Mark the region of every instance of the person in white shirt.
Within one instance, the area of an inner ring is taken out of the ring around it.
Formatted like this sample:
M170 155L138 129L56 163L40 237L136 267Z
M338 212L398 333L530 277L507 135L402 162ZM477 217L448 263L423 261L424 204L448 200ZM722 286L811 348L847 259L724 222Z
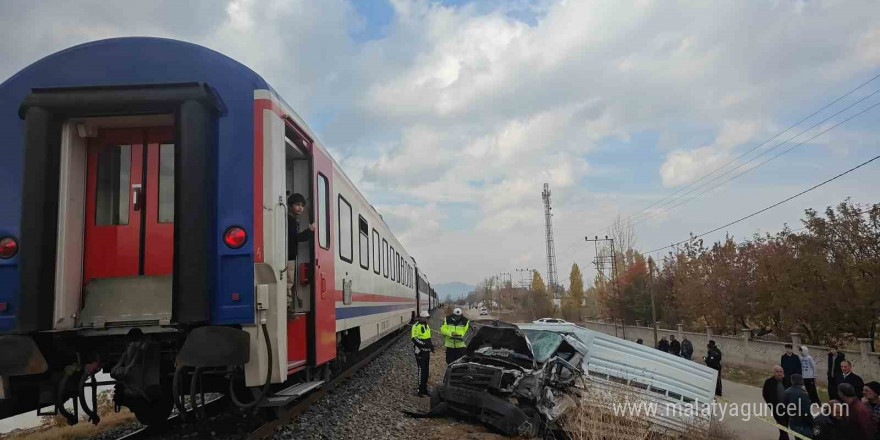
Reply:
M813 358L810 354L807 346L801 345L799 348L799 355L801 363L802 375L805 388L810 398L811 402L816 404L821 405L821 401L818 395L815 383L816 364Z

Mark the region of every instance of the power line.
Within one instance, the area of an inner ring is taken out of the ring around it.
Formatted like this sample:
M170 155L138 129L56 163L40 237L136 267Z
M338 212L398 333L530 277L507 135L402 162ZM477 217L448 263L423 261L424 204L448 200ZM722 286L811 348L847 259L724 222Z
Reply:
M749 172L750 172L804 144L845 123L852 119L865 113L880 105L880 102L877 102L857 113L837 123L809 138L775 155L764 161L759 163L753 167L747 169L722 182L676 204L663 211L654 213L651 216L645 217L633 223L633 225L640 224L663 213L668 212L674 208L701 196L730 182ZM746 162L728 171L728 173L737 169L749 162ZM782 146L785 143L777 145Z
M795 229L789 229L787 233L792 234L808 229L809 226L805 226ZM863 211L857 211L853 213L860 216L864 214L869 213L869 210L865 210ZM836 229L839 227L831 224L829 224L832 228ZM744 241L739 243L740 244L744 244L748 242L748 240ZM649 254L655 252L653 251L646 253ZM674 244L670 246L675 246L675 244Z
M683 199L688 195L746 165L782 146L794 139L871 97L880 92L879 89L834 114L814 124L808 128L780 143L747 161L741 163L735 167L728 170L703 184L693 188L680 197L671 200L665 203L657 209L647 213L640 219L633 223L633 225L642 223L661 214L671 211L672 209L698 197L703 194L727 183L750 171L759 167L770 161L774 160L780 156L789 152L795 148L799 147L832 129L876 107L880 102L876 103L821 132L789 148L767 160L732 177L711 188L681 202L664 209L658 209L669 204Z
M669 195L657 201L628 217L624 220L629 220L637 216L641 213L671 197L672 197L691 186L714 174L734 162L744 157L753 151L792 129L845 98L855 92L859 90L866 85L880 78L880 74L878 74L857 86L838 98L822 107L811 114L749 150L696 180L688 184Z
M719 227L676 243L649 251L647 254L651 254L659 251L679 245L718 231L755 216L787 202L822 186L864 166L880 158L880 154L825 181L811 187L803 191L755 212Z

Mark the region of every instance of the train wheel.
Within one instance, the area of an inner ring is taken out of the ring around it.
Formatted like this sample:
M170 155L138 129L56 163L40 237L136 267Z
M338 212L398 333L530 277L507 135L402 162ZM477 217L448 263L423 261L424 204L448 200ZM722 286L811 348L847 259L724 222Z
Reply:
M162 396L152 401L140 398L128 398L127 402L129 409L133 412L140 423L150 426L160 426L167 423L173 406L173 399L170 390L163 390Z

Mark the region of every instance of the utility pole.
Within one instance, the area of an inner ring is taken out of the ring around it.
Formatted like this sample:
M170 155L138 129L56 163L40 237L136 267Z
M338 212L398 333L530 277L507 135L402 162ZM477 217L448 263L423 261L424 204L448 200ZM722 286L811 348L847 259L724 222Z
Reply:
M585 237L585 242L592 242L596 243L596 261L597 269L599 269L600 261L603 266L604 264L604 257L599 256L598 247L598 242L608 242L610 243L612 274L613 278L612 283L615 293L615 300L617 307L615 307L615 321L618 319L623 319L623 312L622 314L623 304L619 285L619 281L614 243L614 238L610 238L606 235L603 239L596 236L592 239ZM622 326L623 336L625 340L625 321ZM605 277L604 273L600 270L600 274Z
M533 269L525 268L519 268L514 270L520 274L520 287L524 289L531 287ZM525 276L527 272L529 277L528 283L526 283Z
M654 339L654 347L656 348L658 344L658 337L657 320L655 306L655 301L653 289L653 259L649 256L648 260L649 276L649 282L648 287L651 300L652 322L653 331Z
M545 234L547 255L548 277L548 285L553 295L554 301L554 305L558 305L560 298L560 294L558 285L556 259L555 252L555 246L553 236L551 205L551 193L548 183L544 183L542 195L545 209Z

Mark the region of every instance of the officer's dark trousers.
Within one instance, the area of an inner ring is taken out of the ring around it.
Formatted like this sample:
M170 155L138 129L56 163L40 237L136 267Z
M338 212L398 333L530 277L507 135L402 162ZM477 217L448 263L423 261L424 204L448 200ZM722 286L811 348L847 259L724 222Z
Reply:
M722 396L722 383L721 372L721 368L717 368L718 373L715 392L716 397L717 396Z
M446 347L446 361L447 365L464 356L465 352L465 348L452 348Z
M418 382L418 392L422 394L428 394L427 386L427 382L429 373L429 368L430 354L424 354L416 355L417 368Z

